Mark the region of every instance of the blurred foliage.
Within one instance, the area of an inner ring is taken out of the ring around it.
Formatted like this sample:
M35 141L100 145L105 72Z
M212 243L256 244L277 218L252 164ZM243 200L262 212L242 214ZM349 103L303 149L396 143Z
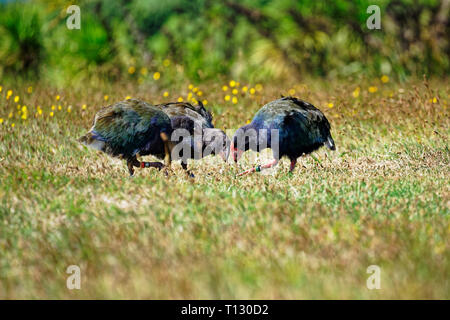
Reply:
M164 81L175 81L186 77L194 81L210 80L222 75L254 81L263 81L267 79L299 79L310 76L347 77L351 76L389 74L400 79L424 74L442 76L449 74L449 0L314 1L308 0L295 2L288 0L229 0L223 1L201 0L156 0L108 1L104 0L58 1L0 1L0 77L9 78L36 76L60 84L72 84L94 78L120 79L127 78L141 82L151 78L151 72L159 71L165 74ZM75 3L81 7L81 30L70 30L66 27L67 7ZM366 21L370 15L365 11L372 3L381 7L381 30L367 30Z
M4 70L13 72L30 71L37 71L43 60L43 54L42 17L41 13L38 7L30 5L25 12L22 5L14 3L7 6L6 10L2 10L0 16L0 58L2 71Z

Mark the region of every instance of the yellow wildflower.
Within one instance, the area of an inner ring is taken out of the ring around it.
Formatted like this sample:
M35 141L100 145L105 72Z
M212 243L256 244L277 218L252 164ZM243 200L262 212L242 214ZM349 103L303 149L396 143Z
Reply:
M3 87L1 85L0 88L0 94L2 91Z
M61 111L62 110L62 106L60 105L58 105L58 110Z
M232 103L235 104L237 104L238 100L237 97L233 97L232 99Z
M246 124L250 124L251 122L251 120L249 118L246 122Z
M189 84L188 89L191 90L195 87L191 84Z
M38 109L38 114L41 115L42 115L42 110L40 109Z
M8 90L7 93L7 98L9 98L13 93L13 91L12 90Z
M244 93L248 91L248 87L246 86L245 85L242 89L242 93L243 91Z
M189 92L187 98L188 101L191 100L192 96L192 94L193 93Z
M4 119L2 118L0 118L0 123L1 125L4 121Z
M226 85L225 84L222 88L223 91L227 91L228 90L228 86Z
M128 69L128 73L130 74L134 74L136 69L135 68L134 66L130 66Z
M208 103L208 101L206 99L202 101L203 106L204 105L207 105Z
M55 97L58 102L60 100L60 96L58 95Z
M15 102L17 103L20 99L19 96L15 96L14 101Z
M261 84L256 84L255 87L256 91L260 92L260 90L261 92L263 88Z
M131 99L131 95L130 97L129 95L125 97L125 100Z
M109 96L108 95L104 95L104 99L106 102L109 98Z
M331 108L335 107L334 106L334 104L332 103L328 103L328 107Z
M368 90L370 93L374 93L377 92L378 88L375 86L370 86Z
M50 112L50 117L53 117L54 116L54 112L52 112L54 111Z
M148 72L147 68L143 67L142 69L141 67L140 73L144 76L145 76L149 73Z
M183 102L183 98L181 97L179 97L178 100L178 102Z
M355 98L356 98L358 97L360 92L360 88L358 87L352 92L352 96Z
M27 112L27 108L25 105L21 108L22 112L26 113Z
M168 67L170 64L170 60L169 59L165 59L164 61L163 59L163 65L164 67Z
M192 98L192 104L194 104L194 105L198 103L198 101L194 98Z
M168 91L165 91L163 94L164 97L168 97L169 95Z
M51 107L51 110L55 110L56 108L53 104Z
M233 80L232 79L229 83L230 88L231 87L234 87L236 84L237 83Z
M233 89L232 92L233 95L237 95L238 94L238 90L237 89Z
M291 88L290 90L289 88L288 94L291 96L295 95L296 92L295 89Z
M381 78L381 81L384 83L388 83L389 81L389 77L387 75L383 75Z
M30 86L27 88L27 92L31 94L33 90L32 86Z
M437 99L435 96L432 100L432 103L435 104L437 103Z
M197 87L194 87L192 91L195 93L199 90Z
M27 113L25 113L20 117L24 120L28 119L27 118Z
M225 101L229 101L231 97L229 96L231 95L226 95L224 98Z
M13 116L13 112L10 112L8 116L8 118L12 118Z
M72 109L72 108L70 105L67 109L67 112L70 113L71 113Z
M15 123L12 123L11 126L13 129L15 127Z
M153 79L155 80L159 80L161 75L160 72L155 72L153 75Z
M253 95L254 93L255 95L255 88L250 88L249 93Z
M198 91L197 94L198 96L202 96L203 94L203 92L202 91Z

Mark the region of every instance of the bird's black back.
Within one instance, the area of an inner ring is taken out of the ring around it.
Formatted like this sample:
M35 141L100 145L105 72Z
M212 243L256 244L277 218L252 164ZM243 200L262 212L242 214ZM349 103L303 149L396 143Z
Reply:
M293 97L283 97L267 104L260 109L255 116L251 124L256 129L268 129L268 143L275 143L274 138L270 131L272 129L278 130L279 144L277 157L287 156L292 159L294 159L304 154L310 153L322 146L327 140L331 136L330 131L331 126L323 113L311 104Z

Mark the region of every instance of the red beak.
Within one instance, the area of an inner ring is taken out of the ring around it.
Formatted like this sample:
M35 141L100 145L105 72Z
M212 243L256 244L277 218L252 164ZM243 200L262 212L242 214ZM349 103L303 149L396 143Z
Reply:
M233 161L236 163L237 163L241 156L243 152L243 151L238 149L234 147L234 143L232 142L230 147L230 151L232 156Z

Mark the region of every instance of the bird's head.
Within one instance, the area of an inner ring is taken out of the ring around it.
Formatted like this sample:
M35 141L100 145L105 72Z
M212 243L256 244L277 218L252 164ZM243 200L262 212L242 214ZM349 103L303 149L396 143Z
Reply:
M211 154L215 155L219 155L224 161L227 161L229 155L231 142L227 135L222 130L213 128L208 128L203 130L203 155L205 156Z
M244 152L250 149L257 151L258 145L258 134L256 130L249 125L247 125L237 130L233 137L231 142L230 151L233 160L236 164L238 162Z

